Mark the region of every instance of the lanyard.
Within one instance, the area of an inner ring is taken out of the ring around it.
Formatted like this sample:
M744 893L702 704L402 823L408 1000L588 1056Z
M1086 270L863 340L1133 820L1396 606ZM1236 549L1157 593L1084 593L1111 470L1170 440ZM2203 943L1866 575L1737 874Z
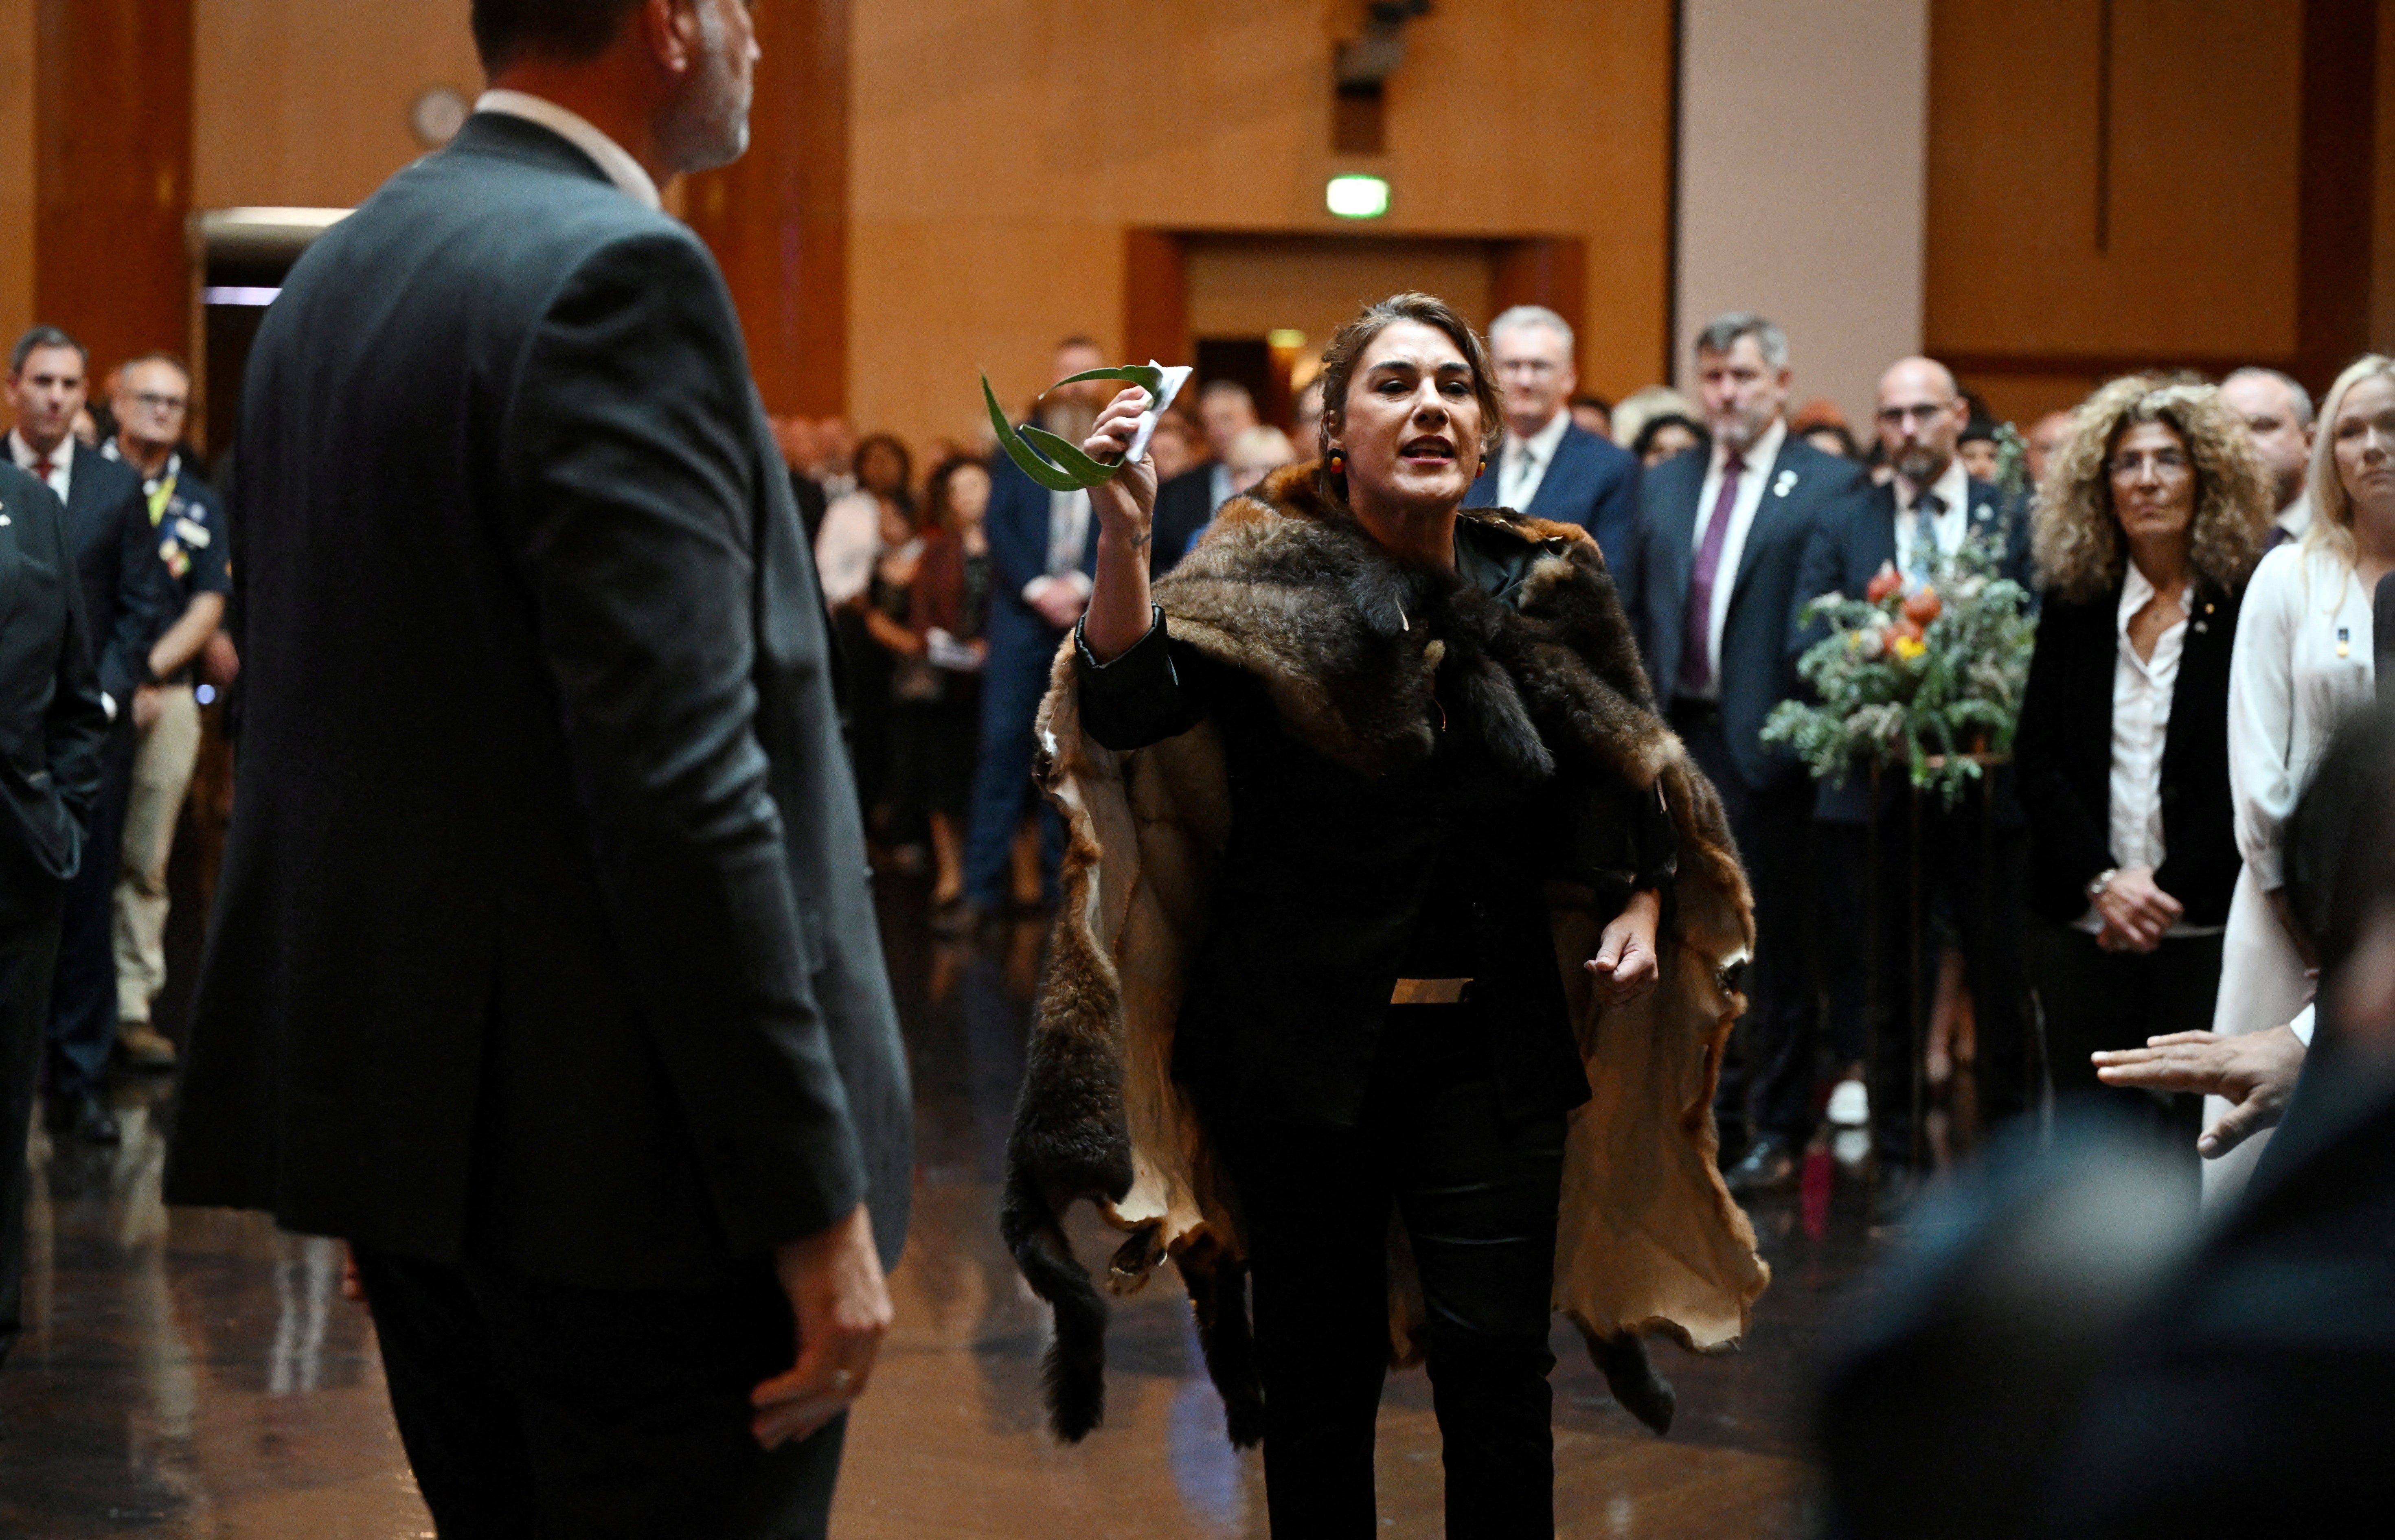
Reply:
M160 524L165 512L170 504L178 485L179 476L178 472L171 471L152 485L148 494L148 510L150 520L154 527Z

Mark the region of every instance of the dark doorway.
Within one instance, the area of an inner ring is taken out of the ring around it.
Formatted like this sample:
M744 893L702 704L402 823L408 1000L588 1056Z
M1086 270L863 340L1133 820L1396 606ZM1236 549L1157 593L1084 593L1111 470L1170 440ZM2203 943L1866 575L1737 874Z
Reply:
M1262 421L1287 427L1290 407L1287 374L1277 367L1272 349L1264 337L1198 337L1196 342L1196 365L1198 387L1218 379L1234 381L1248 389ZM1194 409L1197 397L1193 394L1189 401Z

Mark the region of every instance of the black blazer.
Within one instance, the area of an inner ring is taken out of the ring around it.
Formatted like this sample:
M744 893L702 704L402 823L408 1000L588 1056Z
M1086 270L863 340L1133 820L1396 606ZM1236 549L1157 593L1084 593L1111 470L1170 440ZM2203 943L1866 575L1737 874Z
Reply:
M1796 680L1786 640L1793 607L1802 598L1796 581L1801 558L1818 523L1854 502L1856 469L1853 463L1821 453L1790 432L1773 461L1736 573L1718 659L1724 724L1738 770L1759 791L1802 775L1802 765L1783 746L1764 744L1759 734L1773 707L1794 693ZM1679 678L1699 504L1709 465L1709 451L1690 450L1646 471L1630 558L1617 580L1659 702L1668 706Z
M1609 570L1617 572L1628 561L1639 513L1640 468L1635 456L1611 441L1572 424L1566 427L1553 458L1526 508L1515 510L1534 518L1579 525L1595 537ZM1475 479L1465 497L1464 507L1497 507L1501 466L1494 462Z
M100 783L101 747L110 729L87 645L83 598L61 506L47 485L0 458L0 885L70 879L79 869L85 822ZM0 896L0 916L14 915L13 892Z
M2043 917L2066 925L2086 913L2086 882L2118 862L2109 846L2113 695L2121 581L2100 599L2080 602L2050 595L2044 600L2015 747L2018 784L2030 836L2030 904ZM2164 861L2154 880L2185 907L2185 924L2223 925L2240 867L2229 780L2227 711L2230 668L2243 586L2231 591L2198 585L2177 677L2161 770Z
M1159 578L1171 569L1211 522L1217 508L1213 494L1213 476L1217 463L1208 459L1160 484L1152 519L1153 536L1150 547L1151 578Z
M75 441L73 445L66 515L84 591L84 612L100 687L119 704L118 719L130 720L125 707L135 689L146 679L150 648L182 611L168 573L159 559L139 474L125 465Z
M1795 612L1811 599L1833 591L1859 598L1883 566L1896 560L1896 491L1892 484L1872 484L1865 480L1833 517L1823 520L1805 551L1796 579L1787 634L1791 691L1797 688L1793 667L1805 650L1827 633L1826 622L1806 626L1795 624ZM1974 480L1968 482L1970 535L1995 536L2005 553L1999 573L2027 586L2031 582L2030 530L2025 501L2006 498L1994 486ZM1841 783L1819 783L1815 817L1829 823L1860 824L1870 817L1869 781L1859 771ZM1999 772L1997 798L2006 823L2018 821L2008 773Z
M823 599L720 271L689 229L623 196L565 139L523 120L476 114L446 151L405 168L306 254L266 317L250 359L241 425L245 691L243 782L201 976L167 1191L170 1202L270 1208L285 1227L448 1259L469 1231L532 1273L602 1286L677 1286L829 1224L867 1199L885 1257L894 1255L910 1198L908 1086L867 885L862 824L835 713Z

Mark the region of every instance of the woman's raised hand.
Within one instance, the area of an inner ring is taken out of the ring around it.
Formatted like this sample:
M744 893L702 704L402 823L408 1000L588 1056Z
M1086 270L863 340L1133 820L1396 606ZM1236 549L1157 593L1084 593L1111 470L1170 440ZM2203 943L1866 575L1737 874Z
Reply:
M1091 491L1092 505L1103 529L1144 550L1150 536L1150 523L1157 497L1158 479L1153 459L1144 454L1138 463L1126 465L1112 478ZM1100 460L1124 455L1147 415L1148 393L1136 386L1125 388L1103 410L1083 447L1085 453Z

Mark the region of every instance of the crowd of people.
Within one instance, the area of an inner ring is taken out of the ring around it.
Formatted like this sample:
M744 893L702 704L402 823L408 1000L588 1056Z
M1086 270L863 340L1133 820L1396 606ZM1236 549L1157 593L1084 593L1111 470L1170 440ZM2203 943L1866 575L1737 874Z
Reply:
M2370 596L2389 555L2364 449L2317 426L2309 392L2276 369L2241 368L2216 386L2175 372L2127 376L2018 430L2019 470L1999 468L2004 426L1936 360L1898 360L1880 381L1867 450L1833 402L1793 403L1789 339L1761 316L1721 316L1696 342L1693 395L1656 385L1614 402L1578 391L1570 325L1552 310L1522 306L1494 318L1487 338L1503 389L1504 436L1468 501L1581 526L1596 540L1632 624L1657 704L1722 795L1753 889L1761 937L1717 1106L1734 1192L1785 1188L1825 1125L1844 1130L1896 1211L1928 1152L1915 1123L1915 1070L1942 1099L1965 1061L1983 1130L2059 1096L2103 1092L2091 1055L2178 1033L2283 1028L2308 993L2297 934L2274 917L2271 841L2311 758L2371 678ZM1084 493L1046 493L989 447L947 445L918 504L898 442L792 419L782 435L825 517L817 554L847 647L857 778L877 839L902 870L933 856L936 925L959 932L1002 910L1053 906L1060 825L1033 788L1034 721L1060 645L1087 606L1097 544ZM1804 693L1796 661L1824 632L1800 612L1824 593L1860 594L1884 569L1925 586L1968 544L2033 595L2046 628L2024 702L2017 756L1959 805L1918 797L1898 778L1819 779L1761 731L1777 704ZM1320 454L1321 380L1296 377L1288 428L1262 424L1248 388L1208 380L1158 423L1151 577L1171 573L1221 508L1276 467ZM2112 1096L2153 1113L2189 1154L2230 1152L2192 1098ZM1086 382L1045 394L1027 417L1078 442L1103 394ZM2367 425L2390 377L2368 359L2331 391L2327 408ZM1055 350L1058 380L1103 364L1094 343L1073 336ZM962 609L949 609L951 546L978 556ZM2259 578L2269 606L2243 623L2248 582ZM2346 593L2311 625L2303 595ZM2213 1187L2235 1181L2235 1161L2208 1167Z
M1935 359L1897 359L1878 380L1868 446L1830 405L1792 406L1792 342L1765 317L1725 313L1696 336L1688 392L1582 393L1567 319L1528 305L1474 325L1434 296L1393 295L1342 326L1276 424L1238 382L1204 379L1142 460L1077 491L986 445L907 445L761 413L721 273L657 189L740 154L758 51L747 6L560 7L477 0L474 34L493 85L458 134L324 234L289 276L251 352L230 509L181 439L191 372L165 353L123 362L101 412L73 337L37 327L11 353L9 463L0 466L1 729L0 1085L17 1128L44 1084L55 1139L109 1142L108 1060L181 1072L163 1196L346 1241L418 1489L444 1533L824 1533L849 1411L871 1378L913 1197L911 1095L872 874L920 868L937 925L965 934L1012 906L1055 914L997 1221L1056 1325L1043 1381L1055 1430L1078 1439L1104 1417L1105 1306L1063 1220L1084 1199L1122 1231L1117 1282L1176 1262L1235 1442L1263 1441L1272 1520L1285 1534L1374 1533L1373 1426L1392 1351L1430 1364L1453 1533L1553 1533L1552 1316L1575 1323L1619 1403L1661 1433L1675 1404L1643 1340L1734 1341L1769 1279L1735 1192L1786 1187L1830 1122L1863 1130L1883 1215L1903 1212L1925 1162L1921 1097L1941 1021L1991 1125L2058 1098L2126 1101L2225 1204L2292 1090L2394 1019L2382 767L2349 734L2395 631L2395 360L2358 359L2320 401L2274 371L2127 376L2011 438ZM2040 623L2013 744L1958 801L1924 796L1908 775L1819 776L1765 728L1807 684L1820 595L1900 594L1914 647L1963 567L2032 595ZM165 867L202 702L238 673L241 793L181 1048L153 1031ZM1107 361L1076 336L1026 417L1093 455L1127 453L1153 403L1078 376ZM0 1141L0 1353L20 1329L25 1142ZM2308 1282L2341 1309L2363 1296L2328 1266ZM1712 1126L1684 1102L1718 1074ZM2220 1092L2204 1114L2152 1097Z

